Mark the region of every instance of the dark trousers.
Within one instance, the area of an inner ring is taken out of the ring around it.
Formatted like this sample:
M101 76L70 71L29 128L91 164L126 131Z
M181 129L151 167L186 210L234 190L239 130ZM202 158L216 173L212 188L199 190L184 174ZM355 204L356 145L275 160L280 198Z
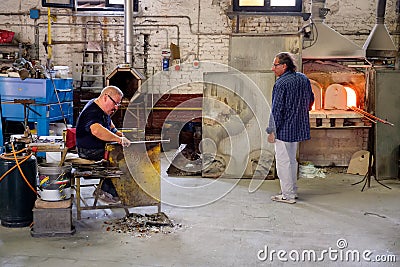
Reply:
M105 150L103 149L93 149L81 148L77 147L79 157L86 159L99 161L103 159L104 158ZM106 192L111 194L113 197L117 197L118 195L116 191L115 187L112 182L111 179L104 179L101 189L102 190Z

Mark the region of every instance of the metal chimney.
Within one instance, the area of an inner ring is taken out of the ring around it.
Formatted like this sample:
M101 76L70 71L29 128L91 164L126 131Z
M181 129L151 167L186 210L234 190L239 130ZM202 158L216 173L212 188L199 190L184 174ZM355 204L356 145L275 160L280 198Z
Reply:
M377 11L376 23L365 43L363 48L366 52L366 58L387 58L396 57L397 51L393 41L391 38L389 33L384 23L385 17L386 0L378 0Z
M124 45L125 59L125 63L130 64L132 67L133 61L133 43L132 45L133 39L133 0L125 0L124 3L124 25L125 23L124 32Z
M313 33L315 39L310 46L303 49L302 59L330 59L365 58L365 52L363 49L353 42L328 26L324 23L325 17L328 11L325 7L325 0L313 0L311 14Z

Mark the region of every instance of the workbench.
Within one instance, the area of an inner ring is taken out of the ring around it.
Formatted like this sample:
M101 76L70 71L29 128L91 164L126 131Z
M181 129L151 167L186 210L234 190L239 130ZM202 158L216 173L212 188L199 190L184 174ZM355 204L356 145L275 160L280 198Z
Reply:
M24 109L25 109L28 122L37 122L37 136L49 135L50 122L61 121L65 118L67 124L73 124L73 79L29 79L21 80L20 78L0 77L1 112L0 131L2 128L1 121L24 121ZM24 108L24 104L18 103L18 100L33 100L34 103L27 104ZM2 146L4 141L2 132L0 132L0 146Z
M161 145L165 140L153 140L151 141L138 141L132 142L130 146L124 148L120 145L112 143L106 145L106 149L108 156L108 167L98 166L98 163L88 161L82 163L82 159L72 159L67 161L71 162L75 169L73 185L76 193L75 201L77 213L77 219L81 220L81 210L111 209L114 208L124 208L127 216L129 212L128 208L146 206L157 206L159 212L161 212L161 163L160 159ZM82 187L90 187L101 188L101 184L106 179L111 179L121 200L121 204L111 204L103 205L97 203L98 197L98 190L94 191L94 194L89 194L89 198L80 192ZM100 179L100 182L90 183L90 179Z

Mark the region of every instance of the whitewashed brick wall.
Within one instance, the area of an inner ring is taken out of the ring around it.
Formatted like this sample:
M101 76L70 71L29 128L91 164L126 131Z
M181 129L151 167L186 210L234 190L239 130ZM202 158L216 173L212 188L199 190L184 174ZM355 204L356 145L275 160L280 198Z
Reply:
M174 1L166 0L142 0L140 4L140 12L134 19L134 45L135 67L144 68L143 34L149 34L148 75L152 75L161 71L161 50L169 47L170 43L179 44L181 57L185 62L190 64L196 57L201 61L207 61L228 64L229 54L229 42L230 34L234 32L236 20L229 19L225 14L230 2L229 0L178 0ZM51 9L51 13L56 17L55 24L52 28L52 36L54 40L83 40L83 25L89 20L99 20L104 26L104 36L106 43L106 74L110 73L118 64L124 63L124 32L123 25L124 21L122 12L116 16L76 16L71 10L63 9ZM330 26L361 46L365 41L376 20L376 7L377 1L353 0L326 0L326 7L330 9L325 21ZM47 9L41 7L41 0L1 0L0 5L0 28L14 31L18 40L25 42L34 43L35 39L34 30L34 20L29 18L29 9L38 8L43 13L36 23L39 25L39 58L44 65L46 56L42 43L47 32ZM274 33L291 33L296 32L304 25L309 23L298 17L241 17L239 31L243 33L269 34ZM53 48L53 65L69 65L73 79L79 79L83 45L74 44L72 45L58 45ZM395 10L396 0L387 0L385 23L390 32L394 32L396 28L396 15ZM185 72L190 72L194 69L184 68L178 73L173 73L174 69L161 74L169 80L185 78ZM175 90L179 92L199 93L202 89L198 86L186 86ZM311 0L304 0L305 12L310 12L310 7ZM398 35L393 38L398 44ZM202 67L195 72L202 72ZM161 92L166 89L158 88Z

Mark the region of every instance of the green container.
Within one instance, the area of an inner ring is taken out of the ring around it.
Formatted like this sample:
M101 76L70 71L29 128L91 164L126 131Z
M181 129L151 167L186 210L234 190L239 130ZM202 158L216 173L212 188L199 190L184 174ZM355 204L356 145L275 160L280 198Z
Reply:
M23 178L18 168L17 167L3 178L0 182L0 215L1 225L7 227L25 227L30 225L33 220L33 210L35 202L37 198L37 194L31 190ZM25 177L35 190L36 189L37 171L37 162L35 157L32 156L20 165ZM14 160L11 160L0 158L0 177L7 171L17 164Z

